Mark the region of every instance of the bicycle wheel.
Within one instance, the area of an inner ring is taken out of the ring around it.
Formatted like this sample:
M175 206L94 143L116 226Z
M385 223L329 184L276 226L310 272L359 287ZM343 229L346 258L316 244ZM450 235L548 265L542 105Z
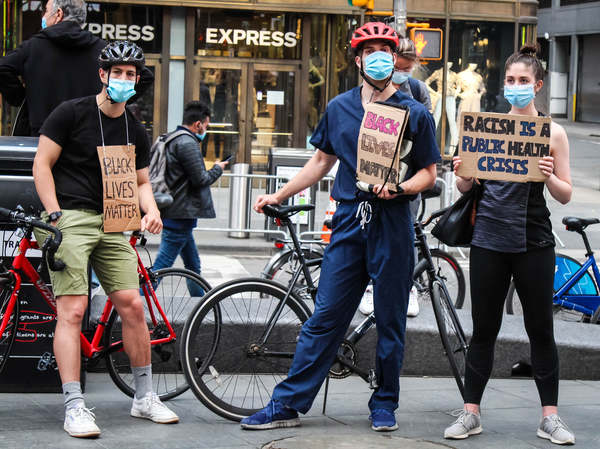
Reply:
M2 277L0 287L0 327L6 322L5 330L0 335L0 374L9 358L12 346L17 331L19 312L19 303L18 298L11 303L11 298L13 290L13 284L10 278Z
M157 299L178 339L181 334L185 321L192 310L203 298L210 287L204 279L192 271L175 268L165 268L154 273L153 284ZM186 391L189 387L182 372L178 341L173 340L169 342L151 346L151 359L153 375L153 389L159 396L161 400L171 399ZM115 350L109 351L106 356L107 368L112 379L119 389L132 398L134 394L134 381L128 357L119 345ZM151 299L153 313L158 323L154 327L147 306L147 301L142 297L145 308L146 321L150 330L150 336L151 340L169 337L169 332L165 322ZM109 319L105 334L105 348L122 340L121 320L114 309Z
M443 347L449 362L451 370L461 394L464 398L464 378L467 347L468 347L465 335L453 305L446 291L444 284L436 280L432 286L432 302L435 316Z
M233 281L220 286L211 292L204 301L196 306L185 326L181 342L183 369L192 391L205 406L222 417L236 421L252 414L268 404L274 387L285 377L289 370L302 324L308 319L309 312L301 300L292 293L284 303L287 290L283 285L258 278L247 278ZM266 332L269 320L278 309L282 311L264 344L261 339Z
M582 265L575 259L569 256L557 252L555 262L555 271L553 292L555 292L563 286L566 282ZM579 280L567 293L569 295L597 295L598 291L591 275L588 270ZM523 315L521 302L517 292L513 281L511 281L506 300L506 310L507 314ZM553 306L554 318L569 321L587 321L590 317L580 312L563 308L559 306Z
M288 287L291 283L294 275L298 268L300 263L296 253L292 250L287 250L282 252L280 257L274 261L270 267L266 267L260 276L266 279L275 281ZM298 297L310 303L314 302L312 297L307 290L308 286L304 274L301 273L295 285L294 291ZM306 259L311 259L322 258L323 252L317 249L307 248L303 248L303 254ZM321 264L308 267L315 287L319 286L318 285L320 274Z
M457 260L450 254L445 251L436 248L431 250L432 259L435 269L436 274L445 284L449 295L453 302L455 308L460 309L464 303L466 287L464 273ZM428 292L427 280L426 264L422 258L415 268L413 279L420 293Z

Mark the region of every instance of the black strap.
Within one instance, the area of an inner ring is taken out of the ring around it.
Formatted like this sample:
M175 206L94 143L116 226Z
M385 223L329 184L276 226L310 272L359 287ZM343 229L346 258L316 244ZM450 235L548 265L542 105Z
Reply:
M169 155L167 153L169 150L169 145L172 141L181 136L187 134L191 134L186 130L176 130L165 137L165 144L166 148L165 151L167 156ZM170 189L172 192L171 196L175 199L175 197L179 194L183 187L187 185L187 179L184 175L177 180L172 189L170 186ZM165 168L168 171L168 157L167 157L166 162L167 164Z

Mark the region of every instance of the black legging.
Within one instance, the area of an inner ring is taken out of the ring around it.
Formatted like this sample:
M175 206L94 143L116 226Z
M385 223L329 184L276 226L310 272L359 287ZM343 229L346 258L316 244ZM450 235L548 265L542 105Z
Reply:
M554 247L533 250L523 253L503 253L472 246L470 253L470 281L472 304L473 334L467 355L465 378L465 403L480 404L484 389L492 371L494 356L494 347L501 324L505 300L511 278L514 277L516 289L522 304L525 326L530 342L532 367L542 406L556 406L558 397L559 365L557 351L553 333L553 320L552 301L555 264Z

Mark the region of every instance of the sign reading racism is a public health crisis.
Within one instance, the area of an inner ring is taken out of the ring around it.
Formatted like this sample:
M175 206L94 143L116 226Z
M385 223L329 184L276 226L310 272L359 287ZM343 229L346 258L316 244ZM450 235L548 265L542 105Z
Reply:
M459 176L519 182L544 181L546 178L539 168L538 162L542 157L550 155L550 140L551 118L495 113L463 112L460 118L460 133L458 154L461 158L462 162L457 172Z
M366 106L360 130L357 151L357 176L358 180L372 185L383 184L387 177L386 184L391 191L396 191L396 185L402 182L409 166L401 160L410 152L410 147L400 146L409 114L408 110L396 106L379 103L371 103Z

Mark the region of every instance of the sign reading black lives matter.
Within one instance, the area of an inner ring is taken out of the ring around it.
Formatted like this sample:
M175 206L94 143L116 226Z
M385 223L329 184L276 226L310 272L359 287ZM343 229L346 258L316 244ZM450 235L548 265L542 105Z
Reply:
M410 152L410 147L399 149L396 155L396 149L402 140L405 128L408 121L409 110L395 106L375 102L366 105L359 135L357 153L357 179L366 183L375 185L383 183L389 173L386 184L390 191L397 191L396 185L402 182L409 166L401 160L407 155L401 153Z
M518 182L543 181L547 178L538 167L538 160L545 156L550 156L550 140L551 118L495 113L463 112L460 118L460 144L458 154L461 158L461 164L457 172L458 176Z
M141 217L139 206L137 176L135 165L135 145L126 146L117 145L113 146L97 146L102 174L103 192L104 232L121 232L140 229Z

